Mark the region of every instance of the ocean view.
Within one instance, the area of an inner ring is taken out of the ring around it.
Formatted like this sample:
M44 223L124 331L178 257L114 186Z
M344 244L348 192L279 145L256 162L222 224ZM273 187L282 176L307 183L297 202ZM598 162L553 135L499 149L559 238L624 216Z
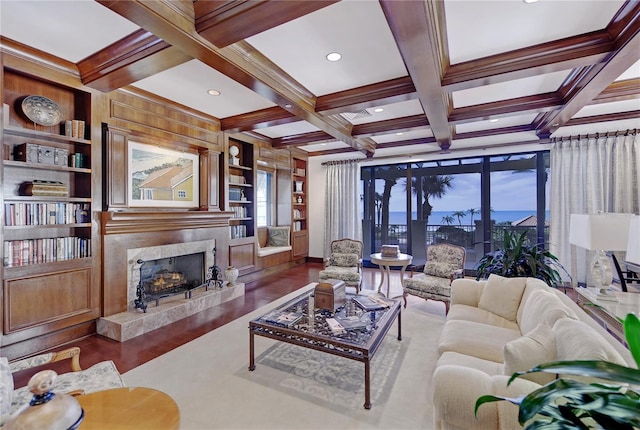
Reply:
M496 223L517 221L530 215L536 215L536 210L516 210L514 211L496 211L492 212L491 217ZM451 225L459 225L458 218L448 211L434 211L429 219L429 224L445 224L442 220L444 216L453 216L454 222ZM406 224L406 212L390 212L390 224ZM471 217L467 213L465 216L460 218L460 223L463 225L469 225L471 222ZM480 214L476 214L473 216L474 221L480 219ZM415 211L411 219L416 219ZM549 217L549 210L546 214L547 220Z

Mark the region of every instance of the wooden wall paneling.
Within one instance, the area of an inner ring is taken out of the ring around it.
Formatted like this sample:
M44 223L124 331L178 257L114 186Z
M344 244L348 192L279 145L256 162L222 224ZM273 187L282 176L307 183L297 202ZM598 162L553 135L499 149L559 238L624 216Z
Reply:
M302 231L294 231L292 234L293 249L292 252L294 257L306 256L308 253L309 242L308 237L308 233L307 229Z
M220 152L201 148L199 152L200 160L200 210L219 210L221 207L220 200L221 186L220 170L221 156Z
M246 238L243 244L240 239L236 239L233 244L229 244L229 265L238 268L240 276L241 275L252 272L256 267L254 262L256 261L254 237Z
M129 135L127 130L105 124L103 126L103 172L104 174L102 179L104 200L103 210L107 210L119 208L126 208L128 204L127 189L127 176L128 154L127 148Z

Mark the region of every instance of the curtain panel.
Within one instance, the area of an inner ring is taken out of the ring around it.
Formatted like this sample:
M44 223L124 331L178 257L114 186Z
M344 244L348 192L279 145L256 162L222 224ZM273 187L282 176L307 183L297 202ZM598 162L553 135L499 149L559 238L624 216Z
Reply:
M569 241L570 213L585 214L599 212L633 213L638 214L640 210L640 138L637 133L638 129L603 135L574 136L555 140L552 144L550 152L550 250L571 274L574 282L587 282L588 265L593 253L577 247L572 251Z
M348 161L338 161L326 163L325 215L325 232L324 253L325 257L330 255L330 247L331 241L344 238L362 240L362 222L360 212L360 167L356 159Z

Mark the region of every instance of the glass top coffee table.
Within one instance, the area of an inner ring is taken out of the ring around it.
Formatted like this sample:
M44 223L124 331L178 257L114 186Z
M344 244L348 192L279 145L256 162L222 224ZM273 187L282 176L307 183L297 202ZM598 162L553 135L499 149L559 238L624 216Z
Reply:
M283 304L249 323L250 371L255 370L254 344L254 336L261 336L343 357L364 363L365 400L364 408L371 409L370 390L370 362L393 323L397 319L398 334L396 339L401 340L401 308L399 299L369 298L368 296L346 295L345 304L333 313L319 308L309 313L310 301L313 308L314 299L312 289ZM332 329L331 324L337 320L341 325ZM362 302L362 306L356 302Z

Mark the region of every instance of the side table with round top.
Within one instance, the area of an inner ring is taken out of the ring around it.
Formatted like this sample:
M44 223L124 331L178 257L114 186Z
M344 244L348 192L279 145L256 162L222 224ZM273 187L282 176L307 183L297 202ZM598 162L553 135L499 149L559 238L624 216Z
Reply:
M401 284L403 279L406 268L411 264L413 256L407 254L399 253L397 257L383 257L381 253L375 253L370 255L370 262L379 266L381 274L381 279L376 292L381 293L381 289L385 281L385 274L386 272L387 292L386 297L389 298L390 290L390 267L401 267L400 278Z
M154 389L142 387L126 387L99 391L75 397L84 410L84 419L78 429L102 429L117 430L132 429L141 430L145 429L152 430L178 430L180 422L180 413L176 402L167 394Z

